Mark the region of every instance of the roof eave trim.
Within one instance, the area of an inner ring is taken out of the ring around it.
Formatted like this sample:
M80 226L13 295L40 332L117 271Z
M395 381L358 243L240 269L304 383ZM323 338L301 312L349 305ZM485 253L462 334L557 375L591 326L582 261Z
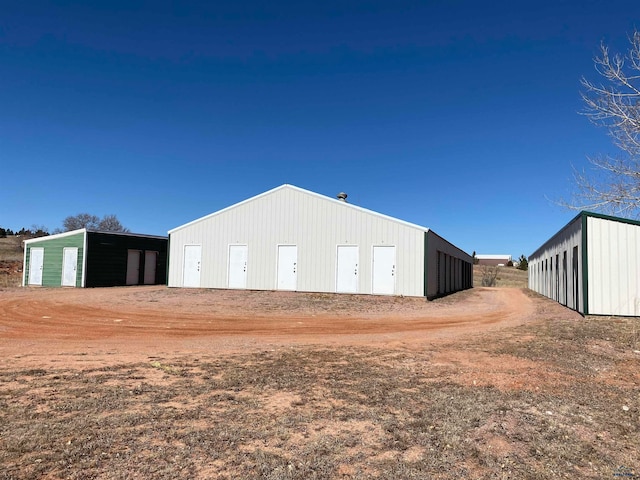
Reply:
M54 239L61 238L87 232L87 228L82 228L80 229L74 230L57 234L50 235L39 237L24 240L24 244L35 243L41 241Z

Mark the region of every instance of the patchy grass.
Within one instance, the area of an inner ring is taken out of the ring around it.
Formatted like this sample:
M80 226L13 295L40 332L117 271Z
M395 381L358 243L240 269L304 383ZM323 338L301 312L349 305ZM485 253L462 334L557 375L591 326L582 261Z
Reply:
M10 236L5 238L0 238L0 288L15 287L21 285L22 273L23 252L21 247L22 237Z
M292 347L243 355L169 358L151 357L148 362L78 370L61 368L13 369L8 362L0 372L0 479L79 478L125 479L134 478L389 479L510 478L533 479L580 478L614 478L617 474L640 475L640 356L638 346L637 319L587 318L582 321L551 318L541 323L486 334L449 344L436 344L422 350L355 348Z
M527 271L523 271L513 267L491 267L493 268L497 268L496 287L527 288L528 286L528 275ZM474 265L474 286L482 286L483 269L484 265Z
M4 238L0 238L0 261L22 261L23 257L21 243L23 239L17 236L11 236Z

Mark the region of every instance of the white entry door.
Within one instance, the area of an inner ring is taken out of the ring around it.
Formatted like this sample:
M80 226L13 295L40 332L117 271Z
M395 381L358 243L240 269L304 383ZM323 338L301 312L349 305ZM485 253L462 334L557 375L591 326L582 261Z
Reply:
M198 288L200 287L201 270L201 245L186 245L184 250L183 273L183 287Z
M156 283L156 266L157 262L158 252L154 251L145 251L145 257L144 272L143 281L145 285L152 285Z
M228 288L233 288L244 289L247 285L247 271L248 249L248 245L230 245L229 248L228 273Z
M29 279L28 281L29 285L42 285L43 264L44 258L44 248L39 247L37 248L31 248L30 251L29 274Z
M68 286L75 287L76 285L77 272L78 254L78 247L65 247L63 250L63 257L62 280L62 286Z
M277 290L291 290L295 291L297 288L297 245L278 245L277 282Z
M126 285L139 285L140 261L140 250L128 250L127 264L126 279Z
M395 246L373 246L373 267L372 294L395 294L395 273L396 268L395 261Z
M358 293L359 256L359 250L358 246L350 245L339 245L337 248L336 286L336 292L341 293Z

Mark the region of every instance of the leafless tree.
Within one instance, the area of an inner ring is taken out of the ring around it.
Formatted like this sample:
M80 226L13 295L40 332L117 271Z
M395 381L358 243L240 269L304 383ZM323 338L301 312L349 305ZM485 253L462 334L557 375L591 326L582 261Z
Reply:
M129 229L125 228L117 218L115 215L111 214L112 215L105 215L100 221L98 225L98 230L102 231L111 232L119 232L128 233Z
M85 213L81 213L74 216L69 216L64 219L63 223L63 227L64 231L70 231L79 229L83 228L92 229L97 229L99 221L99 217Z
M577 188L571 202L560 202L565 206L578 210L590 210L637 218L640 214L640 31L636 30L629 39L630 45L626 55L610 54L608 47L602 43L599 55L594 60L596 70L601 78L601 83L595 83L583 77L580 82L583 88L581 93L585 106L583 113L596 125L606 127L614 143L621 151L617 156L602 155L588 159L593 168L590 172L573 171Z
M483 265L482 268L482 281L481 279L482 286L489 287L495 287L499 271L499 268L496 266Z
M63 222L63 231L70 231L83 228L94 230L109 232L129 232L129 230L122 225L115 215L106 215L101 219L97 216L86 213L81 213L77 215L66 217Z

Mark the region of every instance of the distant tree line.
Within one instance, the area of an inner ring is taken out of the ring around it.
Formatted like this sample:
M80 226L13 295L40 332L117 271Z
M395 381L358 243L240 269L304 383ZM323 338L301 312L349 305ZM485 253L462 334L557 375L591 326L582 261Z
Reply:
M28 229L23 227L20 230L14 231L11 229L6 229L0 226L0 238L5 238L9 236L16 236L33 238L45 236L50 235L47 227L35 225Z
M54 234L85 228L98 231L127 233L131 231L124 227L115 215L106 215L101 218L97 216L86 213L79 213L81 214L66 217L63 221L63 227L53 231ZM50 235L48 228L40 225L34 225L30 228L22 228L16 231L0 227L0 238L5 238L9 236L17 236L29 238L41 237Z

